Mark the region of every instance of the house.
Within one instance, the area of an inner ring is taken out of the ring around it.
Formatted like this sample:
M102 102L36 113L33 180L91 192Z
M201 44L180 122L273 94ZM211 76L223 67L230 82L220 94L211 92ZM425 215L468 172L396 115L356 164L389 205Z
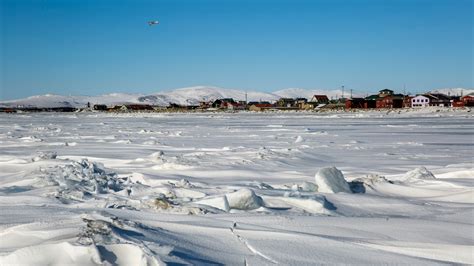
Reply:
M212 102L208 101L201 101L199 104L199 108L202 109L207 109L211 107L212 106Z
M93 110L101 111L105 111L108 110L106 105L102 104L96 104L93 106Z
M218 99L214 101L211 105L212 108L225 109L229 109L229 106L234 106L232 105L237 103L231 98L221 98L223 99Z
M389 89L382 89L384 90L380 90L379 93L379 97L383 98L384 97L389 96L394 94L394 91Z
M303 98L297 98L296 101L297 102L296 106L300 109L308 110L318 108L316 107L321 107L329 103L329 100L327 96L325 95L313 95L313 97L308 101L307 99Z
M147 104L130 104L126 106L129 110L136 111L152 111L154 110L152 106Z
M308 101L306 98L296 98L295 101L295 105L300 109L307 109L305 108Z
M317 105L322 104L328 104L329 102L329 98L325 95L313 95L313 96L310 101L312 103L317 103Z
M243 103L237 102L229 102L225 103L225 105L226 109L231 110L243 110L245 109L245 105Z
M378 94L381 95L386 95L376 100L376 108L401 108L403 107L404 97L402 94L393 94L393 90L391 94L385 93L387 94Z
M464 104L464 106L473 107L474 105L474 93L470 93L472 94L469 94L463 97L461 97L461 100Z
M187 110L187 106L175 103L171 103L171 101L167 107L167 110L177 111L180 110Z
M433 106L450 107L451 105L451 100L447 95L439 93L430 93L422 95L428 98L429 98L429 106Z
M53 108L48 108L45 110L43 111L54 112L75 112L77 109L73 107L51 107Z
M359 108L357 109L366 108L366 100L363 98L352 98L350 99L346 99L345 104L345 108L348 109Z
M13 108L7 107L0 107L0 112L10 113L14 113L17 111Z
M411 108L412 106L412 100L414 97L415 96L411 96L405 95L403 101L403 107L406 108Z
M452 103L452 107L464 107L465 105L465 104L462 100L458 99L460 100L453 100Z
M261 102L249 102L248 104L250 112L251 111L262 111L270 109L274 107L274 105L269 102L265 101Z
M417 108L430 106L430 98L427 97L422 95L420 95L413 97L411 100L411 107L413 108Z
M143 104L125 104L123 105L114 107L113 110L118 111L132 111L136 112L143 111L152 111L154 110L152 106L151 105Z
M277 101L276 105L279 107L288 107L286 108L295 107L296 105L296 100L291 98L281 98Z
M386 89L382 89L384 90L380 90L378 94L371 95L365 98L366 104L365 102L365 107L368 108L401 108L404 106L405 96L401 94L394 94L393 90Z
M374 95L367 96L365 99L366 103L366 108L376 108L377 106L377 100L380 98L378 94L374 94Z

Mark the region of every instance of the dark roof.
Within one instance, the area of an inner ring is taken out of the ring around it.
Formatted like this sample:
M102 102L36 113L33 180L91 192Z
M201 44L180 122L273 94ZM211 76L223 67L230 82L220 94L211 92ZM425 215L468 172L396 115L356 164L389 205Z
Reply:
M373 95L371 95L364 98L367 100L376 100L380 98L379 95L375 94Z
M317 102L329 102L329 98L325 95L313 95L313 98L312 99L316 98Z
M424 94L423 96L427 97L431 99L440 100L450 100L450 99L447 95L438 93L432 93L428 94Z
M221 98L223 99L218 99L225 102L235 102L233 98Z
M252 102L248 102L248 105L265 104L271 104L270 102L266 101L250 101Z

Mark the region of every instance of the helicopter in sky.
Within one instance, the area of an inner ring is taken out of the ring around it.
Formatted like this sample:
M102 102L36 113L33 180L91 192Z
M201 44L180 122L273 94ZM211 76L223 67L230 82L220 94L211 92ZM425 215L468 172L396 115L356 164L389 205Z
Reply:
M148 25L151 26L159 24L159 21L148 21Z

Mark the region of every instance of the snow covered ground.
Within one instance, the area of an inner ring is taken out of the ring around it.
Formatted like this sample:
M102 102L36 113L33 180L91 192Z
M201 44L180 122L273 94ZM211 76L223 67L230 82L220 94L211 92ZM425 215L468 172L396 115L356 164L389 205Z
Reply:
M412 112L311 113L123 114L85 113L63 114L0 114L0 265L131 265L184 264L281 265L330 264L401 264L420 265L474 263L473 114L465 109L436 111L431 109Z

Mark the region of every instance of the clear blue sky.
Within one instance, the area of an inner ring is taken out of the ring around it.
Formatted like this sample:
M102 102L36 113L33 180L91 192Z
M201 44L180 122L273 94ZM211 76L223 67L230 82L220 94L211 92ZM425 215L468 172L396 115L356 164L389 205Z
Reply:
M165 1L79 0L0 0L1 42L0 99L10 99L45 93L93 95L112 92L148 93L194 85L211 85L252 90L271 91L291 87L333 89L343 85L356 91L373 91L383 88L402 89L405 83L408 90L414 92L443 87L473 88L473 0L323 0L302 1L228 0L169 0ZM149 27L146 21L158 19L161 25Z

